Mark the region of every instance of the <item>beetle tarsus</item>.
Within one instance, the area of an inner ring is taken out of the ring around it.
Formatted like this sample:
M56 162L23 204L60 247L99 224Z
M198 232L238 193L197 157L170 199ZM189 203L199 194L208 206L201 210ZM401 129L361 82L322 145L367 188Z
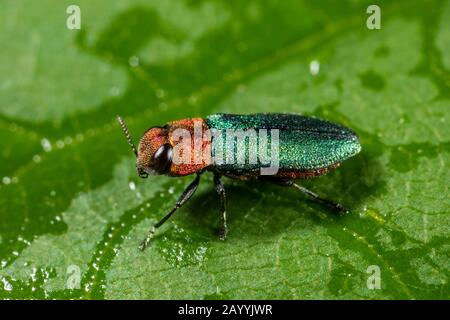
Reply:
M310 197L320 203L336 211L341 215L348 213L349 213L349 210L347 209L342 205L336 202L326 199L322 198L315 193L293 182L289 180L287 181L290 181L290 185L294 187Z
M226 238L228 233L228 228L226 224L226 221L220 229L219 234L219 239L223 241L227 239Z
M313 198L318 201L324 205L336 211L337 211L338 214L343 215L349 213L349 210L339 203L329 200L320 198Z
M216 190L219 195L220 199L222 218L222 226L219 232L219 239L221 240L225 240L227 236L228 231L226 215L226 198L225 189L220 179L220 175L216 174L214 176L214 182Z
M156 230L155 226L154 228L153 226L149 231L147 235L142 241L139 246L139 249L142 251L144 251L148 246L150 242L153 237Z
M349 213L349 210L342 205L336 202L326 199L322 198L318 195L310 190L293 182L292 180L273 177L261 177L262 180L270 182L282 186L293 187L297 189L309 197L323 205L336 211L338 214L343 215Z

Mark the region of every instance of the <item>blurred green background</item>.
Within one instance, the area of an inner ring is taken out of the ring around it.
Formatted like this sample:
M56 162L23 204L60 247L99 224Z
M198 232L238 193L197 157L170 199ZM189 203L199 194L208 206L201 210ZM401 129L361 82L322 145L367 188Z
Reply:
M0 298L137 298L246 299L261 298L292 299L446 299L450 298L449 186L450 28L450 1L376 1L381 8L381 30L368 30L366 7L374 1L157 1L47 0L31 1L2 0L0 15L0 281ZM136 248L148 228L165 213L192 178L155 177L142 181L137 178L133 156L115 120L116 113L124 116L136 140L147 127L182 118L206 115L217 112L239 113L262 112L294 112L321 117L347 125L359 134L364 151L331 174L305 183L308 187L353 209L351 215L339 219L294 191L261 184L226 182L230 233L226 243L218 240L219 208L217 197L208 174L195 197L162 228L149 249L143 253ZM68 30L66 8L73 3L81 8L81 30ZM370 289L371 265L380 269L381 289ZM310 64L321 65L318 74L311 73Z

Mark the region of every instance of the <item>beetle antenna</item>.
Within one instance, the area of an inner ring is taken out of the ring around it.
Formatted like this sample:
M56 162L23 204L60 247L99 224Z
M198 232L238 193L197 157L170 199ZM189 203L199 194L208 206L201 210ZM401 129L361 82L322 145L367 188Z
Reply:
M138 156L138 153L136 148L133 142L132 138L130 134L127 126L122 118L123 117L117 116L117 119L124 133L128 143L132 149L136 157Z

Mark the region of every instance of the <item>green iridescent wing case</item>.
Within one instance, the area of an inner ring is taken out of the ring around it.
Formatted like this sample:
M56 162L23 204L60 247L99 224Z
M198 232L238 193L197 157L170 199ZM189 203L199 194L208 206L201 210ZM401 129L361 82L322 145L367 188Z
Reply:
M212 139L212 154L216 159L218 154L217 150L223 150L223 160L227 154L226 148L216 148L220 146L226 146L226 142L227 129L256 130L259 145L258 129L278 130L279 168L283 170L305 171L331 167L358 153L361 148L356 134L344 126L312 117L302 116L297 114L275 113L246 114L245 115L231 114L214 114L207 117L206 122L210 129L220 130L223 139ZM244 148L235 146L232 153L236 156L241 155L245 157L245 163L225 163L215 163L216 167L222 170L241 172L250 171L260 168L260 164L249 164L249 151L250 145L248 138ZM270 149L270 142L273 135L269 134L267 148Z

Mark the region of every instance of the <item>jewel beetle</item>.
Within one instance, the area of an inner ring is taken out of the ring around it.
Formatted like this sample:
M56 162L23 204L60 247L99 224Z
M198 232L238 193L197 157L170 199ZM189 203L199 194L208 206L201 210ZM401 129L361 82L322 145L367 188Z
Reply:
M345 160L360 152L361 148L357 135L351 130L341 125L313 117L284 113L263 113L259 114L213 114L204 118L191 118L168 122L165 126L150 127L143 135L137 148L134 144L128 129L123 119L118 116L118 121L137 159L136 164L138 174L142 179L152 175L167 175L173 177L195 174L195 178L181 195L171 210L158 222L150 230L140 246L142 250L147 247L156 230L168 220L174 212L185 204L195 192L199 184L201 175L206 171L212 172L215 187L220 199L222 224L219 238L225 240L228 231L226 217L226 201L225 190L221 180L222 176L240 180L250 180L265 181L283 186L295 188L316 201L342 214L349 212L341 204L322 198L315 193L297 184L293 180L310 178L322 175L336 168Z

